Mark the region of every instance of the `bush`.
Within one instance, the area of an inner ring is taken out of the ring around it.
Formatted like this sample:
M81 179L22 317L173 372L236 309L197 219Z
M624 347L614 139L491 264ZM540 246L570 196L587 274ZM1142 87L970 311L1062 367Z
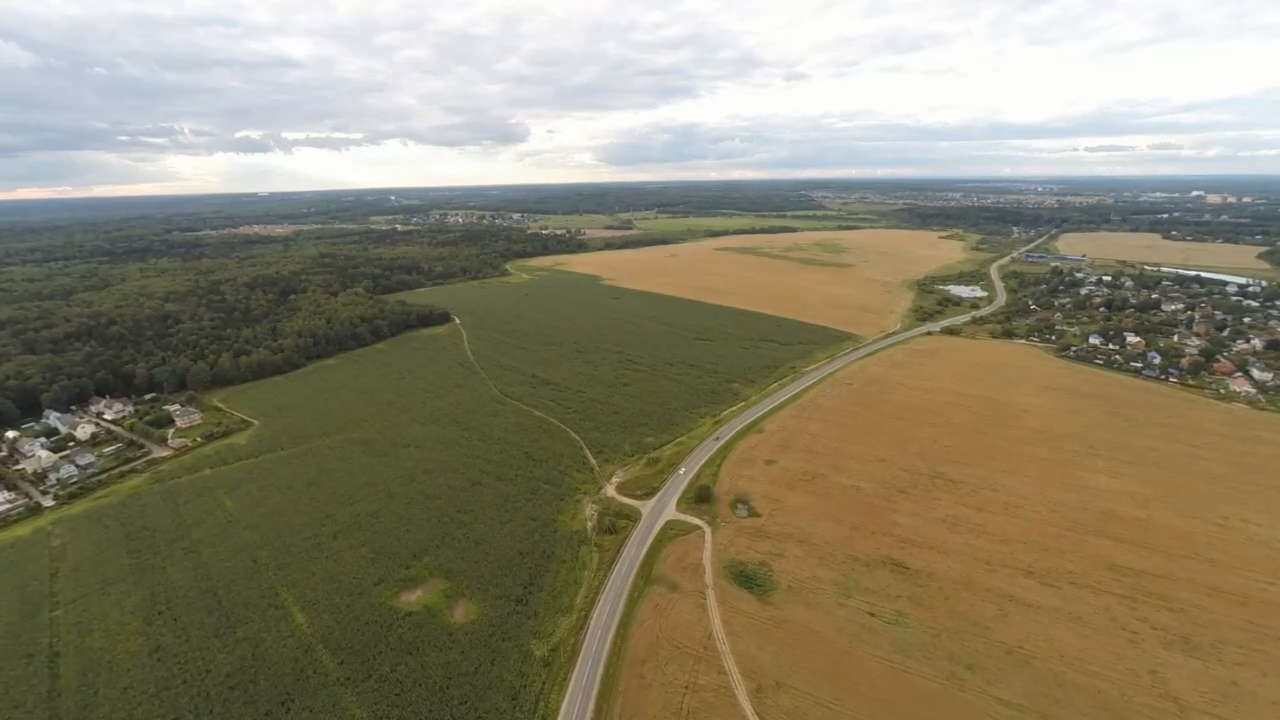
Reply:
M732 560L725 564L725 570L734 584L743 590L760 599L766 598L775 592L777 588L777 583L769 566L762 563L755 563L738 560Z
M710 504L714 498L714 492L710 485L704 484L700 484L695 488L694 497L694 501L699 504Z
M166 428L174 423L171 415L168 411L159 411L146 417L143 421L146 425L156 430Z

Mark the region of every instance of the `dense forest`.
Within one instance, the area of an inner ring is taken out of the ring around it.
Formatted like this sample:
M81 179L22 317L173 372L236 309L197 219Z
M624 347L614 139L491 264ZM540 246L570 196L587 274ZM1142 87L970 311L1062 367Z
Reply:
M0 423L13 424L46 408L65 409L94 395L173 392L233 384L293 370L313 360L374 343L407 330L449 322L448 310L389 301L379 295L456 280L496 276L513 259L589 249L583 238L497 227L443 226L404 230L333 228L285 235L181 234L168 229L127 224L64 229L57 238L44 231L6 235L0 246Z

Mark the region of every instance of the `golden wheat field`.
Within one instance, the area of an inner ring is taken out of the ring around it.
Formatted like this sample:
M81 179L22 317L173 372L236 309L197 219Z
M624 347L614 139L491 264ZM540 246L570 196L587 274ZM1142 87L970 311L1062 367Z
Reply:
M741 442L724 464L716 490L724 523L715 536L716 563L737 559L769 563L780 588L763 602L735 588L721 572L717 591L732 646L760 716L792 719L1039 718L1222 718L1262 720L1280 716L1280 584L1276 572L1280 556L1280 418L1056 359L1030 346L931 336L853 364L775 416ZM691 634L681 647L669 642L659 663L672 668L713 651L691 619L679 621ZM673 604L650 602L641 609L640 627L661 627ZM748 497L761 516L737 520L727 506L739 494ZM633 678L625 693L655 693ZM654 705L654 718L674 718L667 705Z
M1258 256L1263 248L1221 243L1183 242L1168 240L1155 233L1115 232L1065 233L1056 243L1060 251L1067 254L1084 255L1094 258L1205 268L1265 269L1271 267Z
M535 259L530 263L597 275L610 284L667 294L781 316L849 331L868 338L894 329L913 300L908 282L968 256L964 242L944 238L934 232L903 230L855 230L731 236L681 244Z

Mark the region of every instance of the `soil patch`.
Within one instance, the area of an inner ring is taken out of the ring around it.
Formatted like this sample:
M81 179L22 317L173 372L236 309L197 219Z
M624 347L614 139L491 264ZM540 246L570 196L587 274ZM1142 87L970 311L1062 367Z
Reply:
M1056 243L1060 251L1066 254L1083 255L1095 258L1206 268L1268 269L1269 265L1257 255L1265 248L1222 243L1211 243L1168 240L1155 233L1092 232L1063 234Z
M399 592L394 599L394 604L402 609L410 611L416 611L428 606L441 604L445 593L448 588L448 583L440 579L431 579L419 585Z
M461 624L469 622L474 619L474 609L472 603L465 598L460 597L452 600L449 604L448 612L449 620L456 624Z
M768 562L778 586L766 603L726 582L717 588L730 642L761 717L783 718L1117 718L1195 717L1258 720L1275 717L1280 703L1280 625L1274 571L1280 552L1279 416L1239 410L1189 394L1059 360L1021 344L933 337L892 349L847 368L765 423L763 432L748 436L725 462L717 489L726 523L715 536L717 561L748 557ZM770 511L761 519L737 520L728 505L737 493L746 493ZM689 627L686 641L703 638L701 626Z
M659 560L651 582L640 602L629 633L619 674L619 687L605 716L609 720L663 720L679 718L697 718L701 720L740 720L741 714L716 649L706 609L701 560L703 540L699 532L672 541Z
M933 232L900 230L858 230L731 236L677 245L660 246L536 259L532 263L597 275L608 283L757 311L872 336L892 330L911 304L912 293L906 282L967 257L964 244Z

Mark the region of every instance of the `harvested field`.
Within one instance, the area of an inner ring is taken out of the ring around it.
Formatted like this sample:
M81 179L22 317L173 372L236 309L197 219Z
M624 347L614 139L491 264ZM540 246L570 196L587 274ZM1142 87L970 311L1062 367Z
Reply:
M779 587L764 601L736 588L722 571L717 588L733 649L761 717L797 719L826 718L1193 718L1271 719L1280 707L1280 603L1275 572L1280 551L1279 416L1226 406L1173 389L1061 361L1025 345L935 337L910 342L846 369L749 435L725 462L717 490L726 523L716 535L716 558L768 562ZM726 503L743 493L761 516L737 520Z
M532 262L600 276L609 284L661 293L757 311L872 336L894 329L913 298L906 282L966 257L965 244L931 232L899 230L859 230L855 231L820 231L767 235L731 236L678 245L660 246L539 259Z
M1174 265L1199 268L1269 269L1269 265L1257 255L1265 248L1221 243L1183 242L1168 240L1155 233L1113 232L1065 233L1056 243L1060 251L1067 254L1084 255L1095 258Z
M702 574L702 534L694 533L674 541L668 546L654 571L653 579L638 607L629 634L618 677L619 684L605 718L609 720L652 720L695 718L702 720L738 720L741 716L713 640L706 608Z

